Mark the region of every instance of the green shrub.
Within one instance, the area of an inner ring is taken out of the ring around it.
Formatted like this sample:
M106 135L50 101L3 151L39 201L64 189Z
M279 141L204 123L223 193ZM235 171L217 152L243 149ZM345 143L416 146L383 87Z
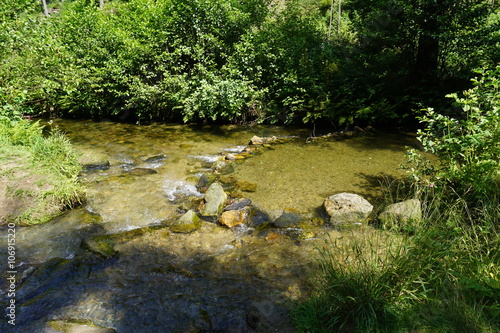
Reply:
M500 65L494 69L478 72L481 76L473 80L474 88L463 92L461 96L457 94L451 94L447 96L454 99L454 115L447 115L438 113L431 108L426 109L424 114L420 119L425 126L424 130L419 130L418 137L425 149L438 157L440 165L434 168L424 167L425 160L414 151L410 152L413 161L420 165L412 170L414 177L420 172L434 177L428 182L439 186L449 185L462 195L466 195L472 199L481 200L482 197L491 193L497 188L500 174L500 103ZM418 176L415 180L420 180Z

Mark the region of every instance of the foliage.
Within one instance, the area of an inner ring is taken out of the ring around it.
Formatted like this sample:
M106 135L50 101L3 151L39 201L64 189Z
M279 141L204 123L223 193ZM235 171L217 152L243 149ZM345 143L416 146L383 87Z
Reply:
M22 106L31 108L30 114L47 114L78 117L111 118L130 121L146 120L296 122L327 122L336 126L350 126L355 123L398 122L410 120L410 106L430 99L458 84L460 78L470 75L471 69L479 65L489 65L499 60L497 46L499 17L485 1L474 0L472 5L446 1L437 5L439 31L434 31L423 24L435 14L434 8L427 8L424 1L412 0L344 1L341 35L329 33L330 3L305 0L272 1L268 0L199 0L186 2L181 0L137 0L108 2L102 10L93 1L79 0L48 3L58 8L47 18L40 13L40 6L36 1L24 0L3 5L0 35L0 85L7 104L15 106L17 96L23 96ZM428 54L419 49L424 35L439 43L438 68L416 66L424 62L414 55ZM429 77L434 77L439 83L428 85Z
M349 249L330 244L321 252L320 269L317 273L317 287L313 296L296 307L294 317L299 330L305 332L348 331L363 332L412 331L453 332L459 331L476 332L497 332L500 328L500 240L499 161L500 66L479 72L481 76L473 80L474 87L463 92L462 97L455 94L448 95L455 100L455 114L445 115L428 108L420 120L427 126L419 132L419 139L426 150L437 155L441 164L436 167L414 150L409 152L412 186L400 186L401 190L411 188L409 196L418 198L423 202L424 220L412 227L412 233L404 235L403 241L385 240L393 246L380 251L380 242L356 240ZM395 198L402 198L397 192Z
M25 177L32 175L41 181L37 186L38 190L28 194L35 205L16 218L21 224L32 224L45 222L52 217L54 212L69 207L73 206L81 201L84 195L82 187L77 178L81 168L77 160L77 155L67 138L56 130L46 137L43 133L43 128L39 122L34 122L23 118L11 119L3 115L0 119L0 159L6 163L6 168L15 166L15 170ZM5 168L3 172L8 172Z
M442 189L424 192L424 221L415 228L413 236L392 234L364 239L354 234L351 246L337 246L335 242L329 243L320 251L320 269L314 273L316 288L311 298L298 304L294 310L293 317L299 332L412 332L416 331L449 332L463 331L494 332L499 329L500 310L498 306L500 299L500 232L498 225L500 210L496 196L483 197L483 202L470 207L463 198L449 198L448 189Z
M478 72L481 76L472 80L475 87L463 92L462 97L455 93L447 96L454 99L455 114L446 115L437 113L431 108L427 109L420 119L426 126L424 130L418 131L419 139L426 150L438 156L440 161L440 166L434 171L435 181L440 183L447 182L463 194L469 192L470 196L480 198L492 192L497 186L499 180L500 166L500 113L500 65L494 69Z

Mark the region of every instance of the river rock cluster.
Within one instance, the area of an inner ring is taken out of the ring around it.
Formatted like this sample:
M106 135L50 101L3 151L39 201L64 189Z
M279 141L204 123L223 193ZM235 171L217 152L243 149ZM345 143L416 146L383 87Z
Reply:
M187 233L200 229L203 220L217 223L228 228L244 225L253 228L261 228L265 227L300 230L298 237L312 237L313 233L304 231L310 226L327 225L340 228L365 225L369 222L376 220L386 229L410 229L414 223L418 223L422 218L422 211L421 202L415 198L387 206L377 217L374 211L374 206L360 195L352 193L338 193L325 198L322 209L323 213L321 217L314 218L289 208L284 209L280 214L274 216L257 208L250 199L244 197L244 192L252 192L256 190L257 185L246 181L236 179L230 175L234 170L233 163L238 163L265 148L272 149L272 144L287 142L286 139L274 137L264 138L253 136L246 147L238 154L227 153L212 164L211 172L205 173L198 180L197 188L204 194L204 198L192 198L193 204L189 207L184 206L180 208L182 215L170 224L171 231Z

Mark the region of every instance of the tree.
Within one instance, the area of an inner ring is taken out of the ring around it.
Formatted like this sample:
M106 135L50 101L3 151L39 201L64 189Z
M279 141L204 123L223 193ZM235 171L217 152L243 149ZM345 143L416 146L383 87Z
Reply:
M47 16L48 18L49 14L47 5L46 0L42 0L42 4L45 16Z

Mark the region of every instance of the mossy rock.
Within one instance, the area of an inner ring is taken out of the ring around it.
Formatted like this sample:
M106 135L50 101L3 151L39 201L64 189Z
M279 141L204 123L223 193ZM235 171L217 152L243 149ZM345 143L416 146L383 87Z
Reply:
M255 192L257 188L257 184L244 180L238 180L236 183L236 187L242 191L245 192Z
M174 232L181 233L189 233L201 228L202 222L199 216L192 210L190 210L182 216L170 224L169 225L170 230Z
M114 248L115 243L109 236L105 235L100 235L98 236L88 237L83 240L83 246L92 252L105 257L109 257L113 256L118 253Z

